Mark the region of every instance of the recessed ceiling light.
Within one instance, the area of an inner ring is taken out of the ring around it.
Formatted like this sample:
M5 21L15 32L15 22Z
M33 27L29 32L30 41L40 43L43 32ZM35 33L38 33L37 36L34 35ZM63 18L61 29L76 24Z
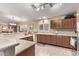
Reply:
M44 8L42 5L41 9L43 10Z
M8 23L11 25L17 25L14 23Z
M43 19L41 17L37 19Z
M77 16L79 16L79 13L77 13Z
M27 19L18 17L19 16L12 15L9 15L5 16L15 21L27 21Z
M46 19L45 15L43 18L44 19Z

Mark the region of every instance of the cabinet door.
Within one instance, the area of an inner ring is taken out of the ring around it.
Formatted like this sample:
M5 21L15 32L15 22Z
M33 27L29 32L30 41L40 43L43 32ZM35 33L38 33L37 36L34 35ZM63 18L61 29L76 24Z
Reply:
M50 28L53 29L56 27L54 20L51 20L50 23Z
M61 29L62 27L62 20L52 20L51 23L51 29Z
M75 26L74 23L74 19L72 19L71 22L71 28L74 29L75 29L74 26Z
M76 18L73 18L73 27L75 30L77 26L77 22Z
M44 39L44 42L50 44L50 35L43 35Z
M68 20L62 20L62 27L63 29L67 29L68 27Z
M67 24L68 22L68 28L70 29L74 29L74 19L69 19L71 20L68 20Z
M68 19L67 22L67 28L69 29L73 29L72 23L73 23L71 19Z
M28 39L26 40L33 41L33 36L30 36L26 38Z
M29 37L20 38L22 39L30 41L33 41L33 36L29 36Z
M46 43L50 43L50 35L37 35L37 41L40 42Z
M63 42L63 46L65 47L69 47L70 41L69 42L69 37L65 36L62 36Z
M57 40L56 44L60 46L71 48L73 48L70 44L70 37L68 36L57 36Z
M56 23L56 29L62 29L62 20L58 19L60 20L58 20L54 23Z
M57 36L55 35L50 35L50 44L52 44L56 45Z
M70 37L68 36L62 36L63 40L63 46L66 47L72 48L72 46L70 44Z
M56 44L59 46L63 46L63 41L62 36L57 36L57 40Z
M43 42L44 41L44 37L42 35L38 34L37 35L37 42Z
M64 19L62 22L63 29L76 29L76 19L74 18L72 19Z

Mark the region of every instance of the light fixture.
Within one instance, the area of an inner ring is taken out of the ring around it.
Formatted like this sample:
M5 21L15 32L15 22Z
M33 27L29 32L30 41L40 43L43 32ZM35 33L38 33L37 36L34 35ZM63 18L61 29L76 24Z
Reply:
M44 20L48 18L44 16L44 17L37 18L40 19L44 19Z
M39 11L40 9L41 8L37 8L36 11Z
M41 8L43 11L44 7L44 6L42 6Z
M21 18L17 16L13 15L8 15L5 17L9 17L8 18L15 21L16 22L23 22L27 21L27 18Z
M14 25L15 26L17 24L13 23L9 23L9 25Z
M62 5L62 3L56 3L52 8L52 10L56 10L55 11L59 9Z
M46 19L45 15L43 18L44 19Z
M1 29L5 30L9 27L4 27Z
M37 19L43 19L41 17Z
M40 3L38 4L32 4L31 7L37 11L45 9L48 4L51 8L52 7L57 3Z

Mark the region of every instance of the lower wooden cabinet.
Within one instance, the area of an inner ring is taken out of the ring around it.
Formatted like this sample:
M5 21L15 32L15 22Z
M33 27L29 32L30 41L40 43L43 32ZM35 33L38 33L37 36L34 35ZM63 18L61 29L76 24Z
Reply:
M31 36L26 38L28 39L26 40L33 41L33 36Z
M55 39L57 39L56 35L50 35L50 44L52 44L56 45L57 40Z
M62 43L64 47L68 47L72 48L74 47L70 45L70 36L62 36L63 43Z
M37 41L40 42L45 42L45 40L43 36L44 35L39 35L41 34L37 35Z
M27 49L25 49L25 50L18 54L16 55L19 56L35 56L35 45L32 46Z
M73 48L70 44L70 36L66 36L56 35L44 35L38 34L37 37L37 42L45 43L50 44L51 44L64 47Z
M62 41L63 39L62 44L64 47L69 47L70 43L70 37L66 36L62 36Z
M50 43L50 36L48 35L37 35L37 42L48 43Z
M57 36L56 44L60 46L66 47L73 48L70 44L70 36Z
M56 45L63 46L64 41L63 40L62 36L55 36L57 37L56 41Z
M20 38L22 39L30 41L33 41L33 36L29 36L29 37Z

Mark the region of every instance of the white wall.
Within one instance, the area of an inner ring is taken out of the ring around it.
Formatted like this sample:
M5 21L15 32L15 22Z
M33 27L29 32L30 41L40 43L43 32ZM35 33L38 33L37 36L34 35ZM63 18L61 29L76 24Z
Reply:
M77 50L79 50L79 14L78 16L79 13L77 13L77 35L78 33L77 42Z
M20 31L24 31L27 30L27 25L20 25Z

